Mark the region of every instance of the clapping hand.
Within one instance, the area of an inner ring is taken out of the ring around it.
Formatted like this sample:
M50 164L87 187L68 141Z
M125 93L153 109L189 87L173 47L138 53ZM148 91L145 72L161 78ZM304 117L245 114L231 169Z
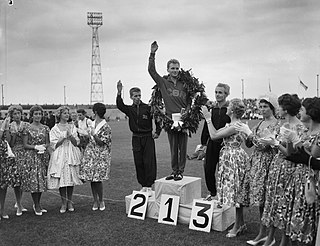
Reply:
M252 132L247 124L245 124L241 122L236 122L234 125L236 131L242 132L246 134L248 136L252 134Z
M266 138L260 138L258 141L260 144L272 146L278 145L280 143L273 137L270 137Z
M8 130L9 128L10 121L11 119L9 115L8 113L8 115L4 120L2 123L1 128L2 131Z
M44 152L46 149L45 145L41 144L43 145L35 145L34 149L38 151L38 153L44 153Z
M293 143L294 145L298 143L299 141L300 143L300 139L295 131L290 130L286 129L282 129L282 126L280 129L280 132L284 139L286 139L288 141Z
M159 46L158 45L156 41L154 41L151 45L151 53L155 53L157 50Z
M209 119L211 119L211 113L208 109L207 106L203 106L201 107L202 113L203 115L206 120Z

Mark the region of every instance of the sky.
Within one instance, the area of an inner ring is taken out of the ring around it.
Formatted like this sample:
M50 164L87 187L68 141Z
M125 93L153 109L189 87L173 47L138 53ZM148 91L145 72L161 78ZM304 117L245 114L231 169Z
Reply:
M215 86L220 82L230 84L231 90L229 98L256 98L268 92L270 83L271 92L279 96L284 93L295 93L302 97L317 96L317 76L320 72L320 0L308 0L192 0L89 0L14 0L13 5L8 7L8 0L0 0L0 78L2 97L4 104L82 104L90 104L92 39L92 29L87 24L87 12L103 12L103 25L98 29L99 37L104 103L115 104L117 80L121 80L124 86L124 100L127 104L131 103L128 92L131 87L137 86L142 89L142 101L148 102L154 82L148 73L147 69L151 43L156 40L159 46L156 56L156 65L158 73L162 75L167 74L166 63L171 58L177 58L184 70L192 69L193 75L205 84L207 97L214 100ZM308 86L307 92L299 84L300 79Z

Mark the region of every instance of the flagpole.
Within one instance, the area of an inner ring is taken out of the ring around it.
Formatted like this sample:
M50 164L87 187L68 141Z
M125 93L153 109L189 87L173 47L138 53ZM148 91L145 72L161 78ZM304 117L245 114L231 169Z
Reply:
M244 100L244 79L241 79L242 83L242 100Z
M319 74L317 74L317 97L319 97Z

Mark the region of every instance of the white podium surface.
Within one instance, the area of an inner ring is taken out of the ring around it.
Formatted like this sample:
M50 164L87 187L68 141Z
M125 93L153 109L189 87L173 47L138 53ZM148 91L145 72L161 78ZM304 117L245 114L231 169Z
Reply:
M182 180L178 181L170 180L165 180L165 178L162 178L155 181L155 196L157 203L160 203L161 195L164 194L179 196L180 198L180 204L188 204L193 202L193 199L196 199L201 198L201 178L194 177L184 176Z
M235 207L232 207L224 205L223 204L222 208L217 208L217 202L218 201L214 200L211 202L215 205L214 206L212 217L212 223L211 228L216 231L224 231L235 222ZM192 203L186 205L182 204L181 203L179 207L178 222L182 224L189 224L192 208Z
M154 191L153 190L153 194L150 198L149 196L147 207L146 217L156 219L158 219L159 211L159 203L158 205L155 201ZM133 194L132 194L125 196L126 210L126 214L128 214L130 206L130 202L132 198Z
M178 223L185 224L189 224L191 215L193 201L194 199L201 200L201 178L184 176L182 180L178 181L170 180L165 180L165 178L162 178L155 181L155 190L152 195L148 200L147 210L146 217L156 219L159 217L159 212L161 197L162 194L174 195L180 197L180 201L178 213ZM211 228L216 231L224 231L235 222L235 208L229 206L223 205L222 208L217 208L217 201L213 199L214 207L212 217L212 223ZM125 196L126 208L126 213L129 213L130 202L133 194Z

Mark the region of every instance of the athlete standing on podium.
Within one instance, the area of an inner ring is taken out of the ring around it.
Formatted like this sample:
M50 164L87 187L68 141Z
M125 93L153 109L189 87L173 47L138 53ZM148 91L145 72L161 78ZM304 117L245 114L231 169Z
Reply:
M149 58L148 71L151 76L159 88L161 92L164 101L166 113L167 116L172 119L172 113L181 113L185 108L187 112L191 104L191 100L187 93L187 90L184 86L184 81L179 80L180 65L179 61L175 59L172 59L167 62L167 70L169 74L163 77L158 74L155 67L155 54L158 49L158 45L156 41L151 44L151 52ZM182 131L178 131L174 129L167 130L167 133L170 147L171 157L171 161L172 173L165 180L173 180L177 181L182 179L187 157L187 145L188 137L187 132Z
M152 135L152 118L151 107L141 101L141 90L136 87L130 88L130 97L133 101L133 105L125 105L121 97L123 86L120 79L117 84L117 92L116 104L119 110L126 114L129 119L129 126L132 133L132 147L138 182L142 185L141 192L147 192L150 197L152 194L151 186L153 185L156 178L157 167L156 163L155 144L154 139L158 138L162 128L156 123L156 131Z

